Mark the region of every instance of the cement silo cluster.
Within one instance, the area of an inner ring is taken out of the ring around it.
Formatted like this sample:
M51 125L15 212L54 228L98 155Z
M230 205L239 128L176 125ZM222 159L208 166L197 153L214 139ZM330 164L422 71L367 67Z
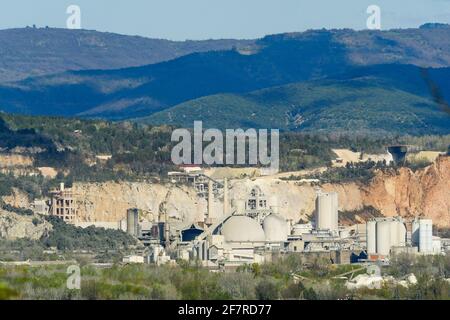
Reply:
M334 193L326 193L320 192L317 194L316 205L316 226L315 226L317 230L328 230L332 232L338 232L339 229L338 224L338 194L333 192Z
M391 255L390 254L392 247L406 247L406 237L407 233L405 223L399 218L384 218L380 219L375 219L367 222L367 230L366 234L367 240L367 252L368 256L378 255L385 256Z

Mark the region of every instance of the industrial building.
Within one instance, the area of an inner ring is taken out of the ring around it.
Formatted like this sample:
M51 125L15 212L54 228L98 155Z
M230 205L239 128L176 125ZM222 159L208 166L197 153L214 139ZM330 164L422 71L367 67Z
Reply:
M233 268L247 264L269 262L275 254L299 254L305 257L325 257L334 263L344 263L388 260L391 255L402 253L439 254L448 242L433 236L431 220L421 219L412 221L409 228L408 222L399 217L373 219L364 224L356 224L352 226L339 226L339 199L337 193L317 190L314 214L310 222L286 220L278 205L276 196L268 197L262 188L256 184L230 201L229 186L227 179L220 181L210 179L197 171L188 171L180 175L178 173L172 177L196 177L192 182L198 189L198 195L208 201L202 220L188 223L169 219L165 210L160 211L159 215L151 221L146 220L147 215L137 208L128 209L125 218L117 223L116 228L123 230L140 241L146 248L142 253L143 260L135 257L126 257L123 263L150 263L159 265L174 264L176 260L196 261L209 268ZM51 212L62 217L67 222L74 223L76 212L74 208L73 194L62 185L59 191L53 193Z
M390 255L391 249L393 247L406 247L406 226L401 218L379 218L367 222L367 230L366 234L367 242L367 253L369 257L386 257Z
M441 238L433 236L433 227L432 220L428 219L415 219L410 223L411 227L410 236L408 242L408 234L406 222L400 217L392 218L378 218L367 222L367 251L369 260L374 260L387 259L390 255L402 253L415 254L442 254L442 247Z
M365 243L361 243L361 238L357 231L338 226L338 197L336 193L330 193L318 192L316 204L316 220L312 223L293 224L282 216L275 198L271 202L259 186L254 186L247 195L242 194L240 199L235 199L229 204L228 185L226 178L220 185L223 187L222 192L214 192L213 181L208 181L207 194L208 205L204 220L181 227L163 217L159 221L144 225L142 221L136 226L139 216L135 210L129 210L127 217L127 232L131 235L138 237L148 248L148 262L159 264L172 263L175 259L200 261L205 267L216 268L236 267L244 264L261 263L271 260L273 254L284 253L293 253L302 254L335 252L329 256L334 262L343 261L350 261L350 257L359 257L363 251ZM220 215L212 210L214 201L223 201L223 211Z
M55 190L51 192L50 215L59 217L63 220L68 223L75 223L77 218L77 209L74 194L71 189L66 189L63 182L62 184L61 182L59 190Z
M428 219L415 219L412 224L411 240L413 246L418 247L418 251L423 254L439 254L441 251L441 238L433 236L433 227L432 220Z

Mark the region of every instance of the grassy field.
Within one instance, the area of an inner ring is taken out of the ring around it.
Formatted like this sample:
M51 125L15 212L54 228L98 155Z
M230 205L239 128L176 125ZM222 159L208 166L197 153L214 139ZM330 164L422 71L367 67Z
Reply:
M236 272L224 273L214 273L194 265L182 264L178 267L160 267L144 265L130 265L124 266L116 265L110 268L96 268L88 265L81 268L81 290L67 290L68 275L66 266L54 266L33 268L26 266L0 267L0 299L33 299L58 300L62 299L117 300L150 300L181 299L194 300L241 299L250 300L305 299L309 300L328 299L450 299L450 283L443 278L450 276L450 257L425 257L413 260L408 257L400 257L392 262L390 267L383 269L383 274L401 277L413 271L418 279L418 283L407 288L393 284L388 284L379 289L360 289L351 291L345 287L344 281L332 278L360 267L345 265L335 266L324 260L318 259L308 266L302 263L300 256L292 255L269 264L240 267ZM294 281L292 273L300 275L302 281Z

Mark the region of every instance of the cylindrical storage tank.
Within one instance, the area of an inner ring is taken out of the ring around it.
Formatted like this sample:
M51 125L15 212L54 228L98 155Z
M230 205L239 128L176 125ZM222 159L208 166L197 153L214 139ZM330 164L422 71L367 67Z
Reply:
M390 254L391 244L391 238L390 240L391 232L391 222L389 221L381 221L376 223L376 246L377 252L378 254L386 256Z
M411 241L413 246L418 247L419 245L419 227L420 225L418 220L417 219L413 221L412 226L411 237Z
M139 224L138 210L136 209L129 209L127 212L127 233L133 236L138 236L138 222Z
M334 226L333 230L337 231L339 229L338 210L339 209L338 204L339 206L338 197L338 193L332 193L330 195L332 203L332 210L334 221Z
M284 218L276 214L272 214L264 219L263 226L264 231L266 239L266 241L273 242L283 242L287 241L289 232L288 223Z
M406 226L404 223L399 221L398 224L398 229L397 233L398 239L398 245L403 247L406 246L406 242L407 232Z
M390 245L391 247L395 246L399 246L398 239L399 241L398 230L398 221L394 220L390 221L389 220L390 226L390 230L391 228L390 235Z
M421 219L419 222L419 251L422 253L432 253L433 249L433 245L432 224L432 220L426 219Z
M338 231L338 198L337 193L321 193L317 195L316 204L316 229L323 230Z
M369 255L372 254L376 254L377 250L376 249L376 225L377 225L376 221L368 221L366 225L366 232L367 248L367 252Z

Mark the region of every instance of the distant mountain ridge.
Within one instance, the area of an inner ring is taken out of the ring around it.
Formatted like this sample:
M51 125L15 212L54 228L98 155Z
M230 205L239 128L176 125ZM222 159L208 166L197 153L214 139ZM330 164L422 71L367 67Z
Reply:
M324 129L325 123L302 120L303 114L292 107L268 108L268 101L279 106L286 101L296 103L306 103L304 99L298 99L300 92L308 100L308 92L312 92L308 117L325 119L332 111L341 114L332 106L347 107L352 95L342 97L346 102L339 101L336 95L326 94L321 103L317 101L325 87L353 91L353 98L360 104L360 115L364 114L363 106L374 112L388 112L387 106L380 106L384 98L391 107L398 103L402 106L392 118L400 123L404 121L413 121L407 126L411 131L416 123L422 123L422 131L446 132L445 113L439 110L430 92L429 83L423 79L422 71L426 71L431 79L443 90L442 96L448 99L450 56L450 27L430 24L417 29L409 29L382 31L321 30L273 35L254 41L238 42L230 50L197 52L159 63L142 66L109 70L80 70L28 78L17 82L0 85L0 109L7 112L37 115L53 115L76 116L117 120L132 119L143 122L176 123L185 124L187 119L212 119L196 109L200 104L210 103L207 107L209 114L216 111L223 116L223 124L266 126L277 125L288 130ZM239 119L238 114L245 115L251 108L263 108L265 122ZM374 126L361 118L358 126L365 130ZM348 127L347 122L352 120L352 113L344 113L349 117L338 125ZM278 87L290 88L286 91L279 91ZM404 119L401 113L409 115ZM429 110L430 118L425 116Z
M292 131L357 132L415 134L450 134L450 117L435 102L427 86L422 70L427 70L430 78L441 88L443 96L450 97L450 87L446 86L450 81L450 68L428 70L408 65L381 65L370 67L361 67L344 74L320 80L302 82L267 88L244 94L219 94L195 99L143 118L135 119L140 122L152 124L166 124L192 127L194 121L202 120L205 127L222 128L275 128Z
M153 39L137 36L131 36L87 30L74 30L54 28L29 28L24 28L0 30L0 82L15 81L34 76L41 76L73 70L104 69L115 69L152 64L170 60L192 53L245 47L253 44L254 40L232 40L174 41L159 39Z

